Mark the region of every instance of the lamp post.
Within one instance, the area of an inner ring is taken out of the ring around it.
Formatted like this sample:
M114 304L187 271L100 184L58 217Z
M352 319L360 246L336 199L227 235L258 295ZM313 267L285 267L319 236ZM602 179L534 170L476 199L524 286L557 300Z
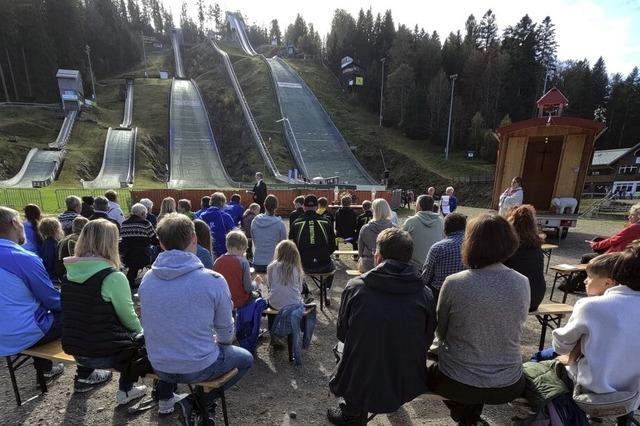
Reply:
M449 77L452 81L451 92L450 106L449 117L448 129L446 146L445 151L445 160L448 160L450 145L451 128L452 120L452 112L453 106L454 92L455 82L458 76L457 74L454 74Z
M143 51L143 55L145 67L145 78L148 78L148 70L146 54L145 41L145 39L142 31L140 32L141 38Z
M94 75L92 69L92 65L90 55L90 48L88 44L85 46L85 50L87 55L90 71L92 83L92 92L93 92L92 96L92 100L97 103L96 96L95 84Z
M383 126L382 125L383 115L383 101L384 79L384 66L386 61L386 57L384 57L380 60L382 64L381 67L381 81L380 98L380 102L379 123L379 127Z

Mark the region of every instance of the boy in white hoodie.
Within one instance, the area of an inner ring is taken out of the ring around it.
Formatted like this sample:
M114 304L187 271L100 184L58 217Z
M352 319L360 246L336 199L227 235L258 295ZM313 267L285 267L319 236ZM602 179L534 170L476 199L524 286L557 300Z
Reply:
M572 314L567 324L553 332L553 345L555 352L565 356L558 359L562 362L568 364L567 369L575 384L592 393L601 394L620 391L640 391L640 365L637 361L637 355L640 351L640 260L640 241L636 241L624 252L602 255L593 259L587 266L588 277L585 283L589 297L577 301Z

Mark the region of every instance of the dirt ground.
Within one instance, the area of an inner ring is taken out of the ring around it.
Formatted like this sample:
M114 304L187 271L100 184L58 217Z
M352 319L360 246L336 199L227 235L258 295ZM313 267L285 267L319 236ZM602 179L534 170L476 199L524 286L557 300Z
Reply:
M341 292L347 281L345 270L355 268L354 262L341 257L335 279L331 307L319 313L317 326L311 347L303 353L303 365L296 367L288 362L286 349L275 350L270 347L267 336L259 343L253 367L244 379L226 393L231 425L327 425L326 410L337 402L330 394L327 384L336 362L331 350L336 341L335 325ZM176 415L159 416L154 409L135 416L128 415L125 408L116 408L115 398L117 379L90 393L73 395L74 366L67 366L65 373L50 384L48 393L18 408L15 403L8 372L3 358L0 362L0 425L36 424L40 425L71 425L84 424L143 425L150 424L171 425L179 423ZM370 424L375 425L454 425L443 404L438 401L415 400L406 404L394 414L377 416ZM553 253L551 264L576 262L580 254L589 251L584 241L598 235L608 235L623 227L623 222L581 219L577 229L570 230L568 238ZM484 417L491 425L512 425L512 417L524 413L507 405L485 407ZM523 360L527 359L537 348L541 327L533 316L527 321L522 343ZM28 365L17 373L23 399L37 394L34 369ZM483 210L461 207L460 211L471 216L478 214ZM547 280L549 292L554 277L549 274ZM221 411L217 410L216 422L222 424ZM381 341L380 350L389 350ZM576 299L570 296L568 303L574 303Z

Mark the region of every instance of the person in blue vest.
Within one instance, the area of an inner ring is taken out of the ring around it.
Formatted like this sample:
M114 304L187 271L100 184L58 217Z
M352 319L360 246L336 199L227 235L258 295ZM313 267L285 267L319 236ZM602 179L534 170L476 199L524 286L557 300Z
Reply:
M226 198L224 194L220 192L216 192L211 197L210 206L205 212L201 214L200 219L207 223L211 231L214 242L214 253L217 258L227 252L225 240L226 240L226 234L236 227L231 216L223 210L226 203Z

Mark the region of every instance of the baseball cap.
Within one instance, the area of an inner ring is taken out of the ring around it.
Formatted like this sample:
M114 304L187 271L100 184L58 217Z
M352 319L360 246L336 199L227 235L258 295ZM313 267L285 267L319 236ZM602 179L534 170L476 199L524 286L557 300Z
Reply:
M306 207L317 207L318 205L318 200L316 196L312 194L310 194L305 197L303 206L304 205Z

